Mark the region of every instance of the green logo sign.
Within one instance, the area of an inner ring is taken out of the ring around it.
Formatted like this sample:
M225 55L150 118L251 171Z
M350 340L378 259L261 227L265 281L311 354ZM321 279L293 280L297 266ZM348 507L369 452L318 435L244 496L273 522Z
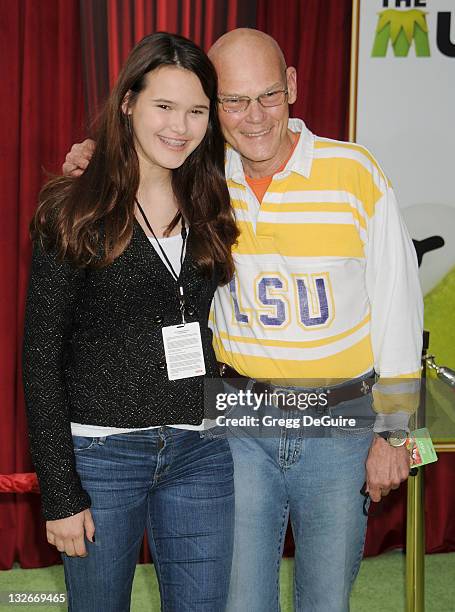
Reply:
M415 9L403 11L392 9L388 9L379 13L379 17L372 53L372 57L385 57L390 40L395 57L405 57L407 56L413 40L414 41L416 57L430 57L430 50L428 36L428 27L426 21L426 12Z

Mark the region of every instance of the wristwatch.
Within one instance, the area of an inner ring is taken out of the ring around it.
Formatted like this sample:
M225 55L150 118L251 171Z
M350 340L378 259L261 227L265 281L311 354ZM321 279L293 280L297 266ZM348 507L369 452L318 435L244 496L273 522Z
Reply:
M404 446L408 437L408 432L405 430L396 430L392 431L388 431L376 432L376 433L385 440L393 447L399 447Z

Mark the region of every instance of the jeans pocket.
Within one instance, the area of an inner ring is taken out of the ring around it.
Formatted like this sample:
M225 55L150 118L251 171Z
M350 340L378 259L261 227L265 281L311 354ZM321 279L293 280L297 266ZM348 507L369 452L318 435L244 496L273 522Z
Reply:
M100 444L102 439L104 442L104 439L99 437L78 436L73 435L73 447L75 454L80 452L89 450L94 448Z
M333 426L331 430L333 436L343 437L356 436L363 436L368 435L373 433L373 422L371 425L365 426L351 426L353 427L345 426Z
M332 430L332 435L345 436L365 436L369 434L373 433L373 425L370 427L334 427Z
M342 402L330 410L330 415L333 421L332 431L343 436L357 436L366 435L372 432L376 418L376 414L373 409L371 393L355 399Z
M201 438L206 438L210 440L218 439L222 439L227 437L227 427L223 426L216 425L216 426L210 428L199 432Z

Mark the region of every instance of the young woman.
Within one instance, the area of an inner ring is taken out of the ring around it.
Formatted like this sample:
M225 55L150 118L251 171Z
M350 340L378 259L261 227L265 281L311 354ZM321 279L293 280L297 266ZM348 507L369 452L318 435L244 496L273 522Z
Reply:
M31 230L34 248L26 311L23 370L32 455L40 483L48 540L62 552L70 611L128 611L133 577L145 528L158 577L163 610L224 611L230 574L233 522L233 468L227 440L204 427L204 378L218 376L210 331L207 325L210 303L217 285L228 282L234 270L230 250L237 234L224 177L224 145L216 113L217 73L204 53L189 40L160 32L144 38L132 51L102 113L93 156L83 176L54 178L43 190Z

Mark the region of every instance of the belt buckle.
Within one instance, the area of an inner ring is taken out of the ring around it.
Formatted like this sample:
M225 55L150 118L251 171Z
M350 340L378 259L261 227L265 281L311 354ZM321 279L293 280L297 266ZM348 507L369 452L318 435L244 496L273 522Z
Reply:
M364 379L361 384L360 389L363 395L365 395L369 394L370 390L370 388L367 382Z

